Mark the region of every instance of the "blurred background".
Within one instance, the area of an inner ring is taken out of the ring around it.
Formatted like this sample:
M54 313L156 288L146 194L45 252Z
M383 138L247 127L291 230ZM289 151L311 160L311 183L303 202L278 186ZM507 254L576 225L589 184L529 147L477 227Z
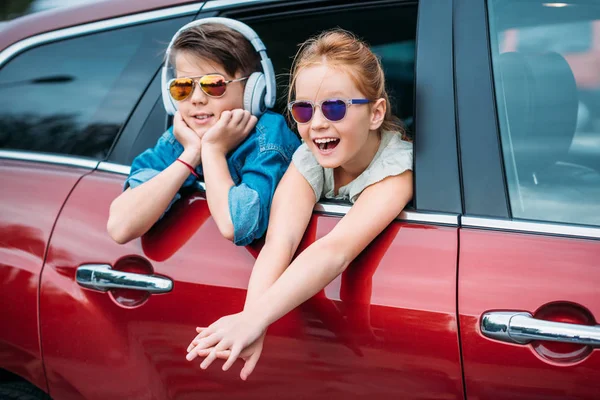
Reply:
M95 0L0 0L0 30L9 21L15 18L25 15L53 8L62 7L90 2Z

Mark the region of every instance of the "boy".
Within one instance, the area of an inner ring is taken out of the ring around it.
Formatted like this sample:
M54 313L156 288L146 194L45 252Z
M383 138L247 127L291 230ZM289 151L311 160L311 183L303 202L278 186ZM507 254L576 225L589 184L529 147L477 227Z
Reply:
M174 124L158 141L155 147L147 150L134 159L130 174L125 183L125 191L111 203L107 230L116 243L125 243L146 233L179 196L179 188L193 185L195 181L204 178L209 209L222 235L237 245L246 245L263 236L266 231L271 203L275 188L289 165L292 155L301 142L290 130L281 115L268 111L258 119L242 108L244 103L244 86L249 76L260 69L260 57L250 42L240 32L218 23L206 23L183 30L175 39L172 45L170 55L174 63L177 78L170 86L170 93L177 104L178 111L174 116Z

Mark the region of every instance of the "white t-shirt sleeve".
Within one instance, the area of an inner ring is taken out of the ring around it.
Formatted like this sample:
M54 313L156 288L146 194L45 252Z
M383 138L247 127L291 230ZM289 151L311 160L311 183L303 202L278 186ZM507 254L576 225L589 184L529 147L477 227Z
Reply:
M378 157L361 176L354 181L350 189L349 198L353 204L365 188L391 176L397 176L408 170L413 170L413 147L412 143L402 140L399 133L391 133L393 136L387 145L381 152Z
M293 154L292 160L297 170L301 173L311 186L315 194L316 202L318 202L322 196L324 185L324 169L318 162L306 144L304 142Z

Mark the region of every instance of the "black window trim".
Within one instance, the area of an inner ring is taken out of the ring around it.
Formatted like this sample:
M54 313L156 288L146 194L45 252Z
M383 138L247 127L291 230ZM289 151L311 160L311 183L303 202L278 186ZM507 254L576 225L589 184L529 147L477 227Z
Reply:
M485 1L454 0L454 48L457 119L464 208L464 215L509 219L511 215L502 153L494 87L486 5Z
M418 14L415 77L415 138L414 142L415 162L415 207L419 210L441 211L459 214L463 213L458 165L457 130L455 111L455 94L453 70L452 15L452 2L431 2L421 1L419 5Z

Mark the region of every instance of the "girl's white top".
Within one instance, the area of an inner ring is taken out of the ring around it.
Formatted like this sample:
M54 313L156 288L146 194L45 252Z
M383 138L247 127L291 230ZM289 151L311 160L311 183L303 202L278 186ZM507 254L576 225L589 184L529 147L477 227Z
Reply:
M334 176L332 168L324 168L319 164L305 142L295 152L292 160L295 166L313 188L317 201L323 198L341 200L350 200L353 204L365 188L390 176L394 176L413 169L413 148L412 143L402 140L399 132L384 131L378 150L368 167L355 179L348 184L339 188L337 196L334 192Z

